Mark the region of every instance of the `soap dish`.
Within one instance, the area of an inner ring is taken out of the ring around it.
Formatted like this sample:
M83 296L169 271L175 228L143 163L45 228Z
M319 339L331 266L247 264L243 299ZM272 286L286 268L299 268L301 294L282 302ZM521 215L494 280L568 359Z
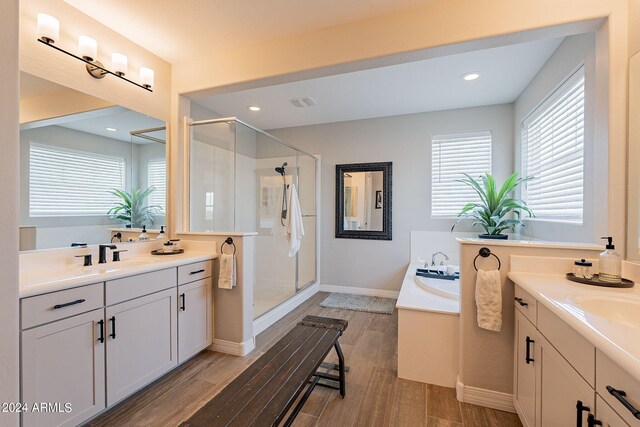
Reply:
M620 283L614 283L602 281L598 279L598 274L595 274L592 279L589 279L577 277L572 273L567 273L566 278L571 281L579 283L597 286L617 288L630 288L634 286L634 282L630 280L622 278Z
M164 252L159 250L155 250L151 251L151 254L154 255L171 255L180 254L184 253L184 249L178 249L177 251L169 252Z

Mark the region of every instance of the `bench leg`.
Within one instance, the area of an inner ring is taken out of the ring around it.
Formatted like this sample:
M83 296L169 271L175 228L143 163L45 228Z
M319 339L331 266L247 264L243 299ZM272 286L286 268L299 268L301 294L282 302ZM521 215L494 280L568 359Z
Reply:
M310 383L307 389L287 420L285 421L284 427L290 427L295 419L299 413L320 379L319 377L315 377Z
M338 367L339 365L340 388L340 393L341 399L345 397L346 390L345 383L346 383L345 376L345 363L344 356L341 349L338 340L335 344L335 349L338 356L339 362Z

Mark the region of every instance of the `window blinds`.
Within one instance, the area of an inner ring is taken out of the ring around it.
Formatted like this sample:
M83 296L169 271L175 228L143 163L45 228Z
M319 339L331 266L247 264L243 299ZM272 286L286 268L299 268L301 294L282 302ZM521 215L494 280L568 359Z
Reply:
M29 197L29 216L34 217L65 216L88 216L105 215L118 199L109 193L113 189L125 189L125 159L32 142L30 146Z
M164 158L149 159L148 166L148 185L155 187L155 191L152 192L149 197L149 205L160 207L162 214L164 215L166 204L166 162Z
M442 135L436 135L432 137L432 217L447 217L456 216L465 204L471 202L479 202L479 198L473 190L464 184L456 181L463 178L463 172L475 178L491 171L491 154L492 136L490 131L479 131L470 133Z
M523 193L524 199L537 217L571 221L581 221L583 217L584 133L584 69L580 68L523 122L523 167L526 176L535 177L526 183Z

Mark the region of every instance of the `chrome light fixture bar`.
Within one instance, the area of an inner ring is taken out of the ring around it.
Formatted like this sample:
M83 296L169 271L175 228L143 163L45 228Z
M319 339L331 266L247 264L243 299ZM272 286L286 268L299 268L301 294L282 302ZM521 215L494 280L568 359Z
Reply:
M86 71L93 77L97 79L103 79L107 74L115 76L147 91L152 92L154 74L152 69L141 67L140 72L143 82L140 84L125 77L127 62L126 56L119 54L113 54L112 60L118 64L117 71L112 71L104 67L102 63L90 56L79 56L57 46L55 44L59 36L59 22L54 18L48 15L42 14L38 14L38 41L43 44L68 55L85 63ZM97 46L94 40L82 35L80 41L80 46L83 51L87 50L87 44L87 40L95 44L88 49L97 52Z

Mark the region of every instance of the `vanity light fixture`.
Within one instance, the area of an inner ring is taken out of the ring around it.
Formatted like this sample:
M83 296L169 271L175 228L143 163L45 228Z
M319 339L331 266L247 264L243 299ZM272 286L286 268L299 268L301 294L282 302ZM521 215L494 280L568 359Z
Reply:
M480 76L480 74L476 72L467 72L469 73L465 73L461 78L466 81L472 81L478 79Z
M43 13L37 14L37 27L38 41L46 45L81 61L85 63L87 72L93 77L97 79L101 79L108 74L115 76L150 92L153 92L152 88L154 84L154 71L146 67L140 67L140 83L135 82L125 77L128 71L128 63L127 58L124 54L116 53L112 53L112 65L113 71L106 68L97 59L97 41L89 36L81 35L78 40L79 55L74 54L55 45L59 39L59 22L56 18Z
M252 105L247 107L250 111L257 112L261 110L262 109L258 106Z

